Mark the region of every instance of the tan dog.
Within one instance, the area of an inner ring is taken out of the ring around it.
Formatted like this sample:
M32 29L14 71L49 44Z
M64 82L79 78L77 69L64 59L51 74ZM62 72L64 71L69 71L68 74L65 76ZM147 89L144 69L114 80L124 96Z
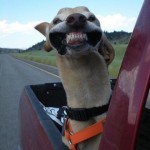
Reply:
M110 84L107 66L111 63L114 57L114 50L104 34L101 29L100 24L98 20L93 13L92 13L85 7L78 7L74 8L65 8L61 9L51 23L44 22L34 27L46 37L46 42L44 46L46 51L50 51L51 49L55 49L58 51L57 58L57 62L60 75L62 82L66 92L67 98L67 104L71 111L71 113L78 112L79 108L86 108L87 110L91 108L98 108L104 105L108 104L111 93L111 89ZM86 118L83 119L85 121L80 121L82 118L76 119L70 118L70 122L73 132L75 133L97 122L102 119L107 115L104 111L103 114L99 115L98 114L92 117L90 115ZM101 135L99 134L87 140L81 142L77 145L75 145L76 148L82 150L97 150L99 146ZM70 147L70 149L76 149L72 147L67 140L63 138L64 143Z

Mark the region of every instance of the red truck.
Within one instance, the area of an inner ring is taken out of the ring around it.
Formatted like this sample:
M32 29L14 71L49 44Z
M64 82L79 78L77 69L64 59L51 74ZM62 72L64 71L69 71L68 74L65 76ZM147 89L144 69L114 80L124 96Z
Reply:
M111 102L109 108L105 126L99 149L100 150L150 150L150 107L149 103L150 99L148 96L150 84L150 16L150 0L145 0L138 18L129 43L116 83L115 80L111 80L113 86L115 85L112 96ZM69 150L62 142L62 137L61 132L62 128L51 119L43 108L52 107L57 107L59 108L66 105L66 97L65 92L61 83L46 83L48 84L26 86L23 91L21 97L19 109L20 121L20 135L21 139L20 148L22 150Z

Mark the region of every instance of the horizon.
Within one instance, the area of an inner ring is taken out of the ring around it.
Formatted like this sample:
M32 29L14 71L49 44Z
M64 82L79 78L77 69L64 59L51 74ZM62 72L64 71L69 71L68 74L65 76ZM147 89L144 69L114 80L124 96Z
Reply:
M26 48L14 48L16 47L13 48L9 47L11 48L5 47L0 47L1 50L1 48L4 49L8 49L12 50L10 49L15 50L13 49L18 50L26 50L32 47L33 46L38 44L44 41L46 41L46 39L41 39L43 40L36 42L38 43L33 43L33 44ZM103 31L104 33L107 32L107 33L120 32L131 33L133 32L127 32L122 30L120 31L114 31L110 32L106 31Z
M45 2L33 0L34 1L25 0L27 1L15 0L11 1L7 0L1 0L1 6L3 6L0 11L0 48L9 48L26 49L39 42L40 42L46 38L39 33L33 27L41 22L50 22L57 13L60 8L67 7L85 6L89 8L90 11L94 13L99 20L103 31L111 32L118 31L132 32L139 14L142 6L143 0L135 1L137 0L132 0L132 2L129 0L124 1L124 2L117 0L115 2L112 0L99 1L97 0L94 1L90 0L87 1L83 0L75 0L77 1L69 0L63 0L62 4L60 0L54 1L50 0Z

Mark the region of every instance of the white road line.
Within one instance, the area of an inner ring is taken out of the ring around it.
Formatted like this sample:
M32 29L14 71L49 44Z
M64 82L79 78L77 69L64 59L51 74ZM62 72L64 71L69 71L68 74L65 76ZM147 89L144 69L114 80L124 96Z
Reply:
M22 62L30 66L35 68L48 74L56 77L60 79L60 77L59 76L45 70L30 64L26 62L22 61L18 59L17 60Z

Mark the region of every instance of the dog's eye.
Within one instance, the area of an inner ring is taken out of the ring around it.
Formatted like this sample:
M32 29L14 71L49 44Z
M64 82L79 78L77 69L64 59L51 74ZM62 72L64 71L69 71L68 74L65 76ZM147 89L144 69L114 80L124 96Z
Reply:
M96 17L95 19L95 16L91 16L87 19L92 22L95 21Z
M55 25L61 22L63 22L59 19L57 18L53 20L53 24Z

